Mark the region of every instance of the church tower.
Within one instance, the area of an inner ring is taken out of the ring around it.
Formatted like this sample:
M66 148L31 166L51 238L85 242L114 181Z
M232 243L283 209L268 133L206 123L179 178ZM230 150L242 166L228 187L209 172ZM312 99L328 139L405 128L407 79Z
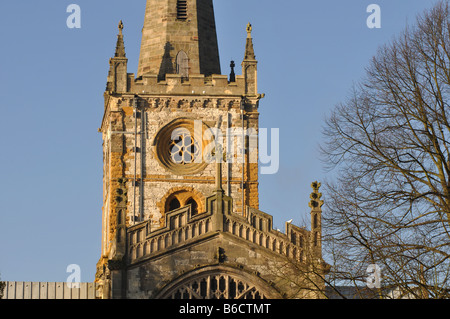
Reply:
M230 75L222 75L212 0L147 0L137 75L128 73L124 34L124 24L120 21L115 53L111 59L104 99L104 114L100 130L103 140L103 193L102 248L96 276L102 298L237 298L280 297L293 294L277 282L268 264L274 264L274 253L282 263L288 255L299 261L306 259L311 235L304 229L290 224L286 226L287 235L273 230L272 217L259 211L258 162L259 102L265 96L257 91L257 65L252 36L252 26L248 24L241 75L235 75L235 63L231 61ZM267 274L254 275L267 266ZM319 227L314 232L319 236Z

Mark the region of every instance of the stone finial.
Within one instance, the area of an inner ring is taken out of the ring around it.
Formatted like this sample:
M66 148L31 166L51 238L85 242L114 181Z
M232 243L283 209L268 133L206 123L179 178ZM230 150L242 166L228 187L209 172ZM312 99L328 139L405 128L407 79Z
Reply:
M321 200L322 194L319 192L321 185L322 184L316 181L311 184L313 191L310 196L311 200L309 203L309 207L313 209L317 208L321 209L321 208L325 201Z
M229 81L232 82L236 82L236 77L234 67L235 69L235 65L236 66L234 61L232 60L230 63L231 72L230 73L230 77Z
M247 37L250 38L251 38L252 28L252 26L249 22L246 29L247 31Z
M122 31L124 27L122 20L120 20L118 27L119 29L119 33L122 34Z

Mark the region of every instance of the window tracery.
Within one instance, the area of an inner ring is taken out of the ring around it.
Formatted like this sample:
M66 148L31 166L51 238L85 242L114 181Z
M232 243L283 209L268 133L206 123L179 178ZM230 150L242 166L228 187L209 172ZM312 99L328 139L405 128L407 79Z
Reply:
M166 295L168 299L266 299L266 296L255 286L230 275L222 274L224 275L212 275L196 278L175 288Z

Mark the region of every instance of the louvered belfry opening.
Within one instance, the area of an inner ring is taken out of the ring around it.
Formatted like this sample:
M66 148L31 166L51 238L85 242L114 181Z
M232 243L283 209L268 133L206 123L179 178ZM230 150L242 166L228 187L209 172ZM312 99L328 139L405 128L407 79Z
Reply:
M177 19L182 20L186 20L187 18L187 0L178 0L177 3Z

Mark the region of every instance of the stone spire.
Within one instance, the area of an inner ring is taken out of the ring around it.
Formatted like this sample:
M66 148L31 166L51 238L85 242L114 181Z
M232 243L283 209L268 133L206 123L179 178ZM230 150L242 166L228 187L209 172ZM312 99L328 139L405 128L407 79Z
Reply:
M158 75L159 79L164 79L166 74L178 74L183 71L183 76L194 74L203 74L207 76L213 74L221 74L218 46L213 5L213 0L147 0L147 5L142 36L140 56L137 76L148 75Z
M118 28L119 28L119 32L116 47L115 55L116 59L118 57L122 58L126 57L124 41L123 36L123 31L122 33L124 26L122 20L120 20Z

